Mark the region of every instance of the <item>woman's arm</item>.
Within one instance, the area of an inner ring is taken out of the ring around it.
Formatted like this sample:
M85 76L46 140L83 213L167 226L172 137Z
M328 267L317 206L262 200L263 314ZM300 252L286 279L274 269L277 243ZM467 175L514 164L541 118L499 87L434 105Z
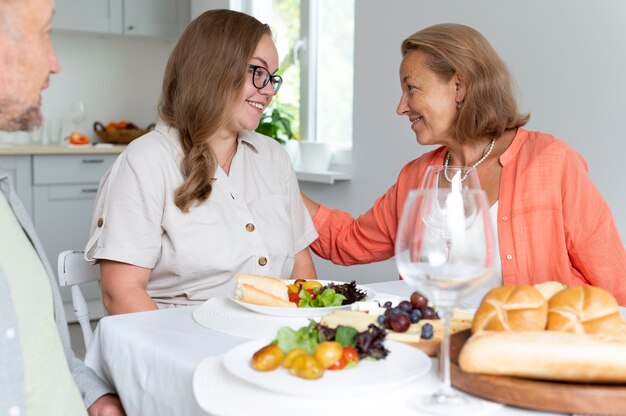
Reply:
M294 260L294 267L291 276L292 279L307 279L305 280L317 279L316 271L313 262L312 257L308 248L308 247L296 254Z
M118 314L154 310L158 309L156 305L147 293L147 286L150 276L151 270L149 269L125 263L107 260L100 260L101 288L104 306L111 315Z
M304 203L308 211L310 216L313 218L319 209L321 205L317 203L309 198L308 197L308 196L301 192L301 196Z

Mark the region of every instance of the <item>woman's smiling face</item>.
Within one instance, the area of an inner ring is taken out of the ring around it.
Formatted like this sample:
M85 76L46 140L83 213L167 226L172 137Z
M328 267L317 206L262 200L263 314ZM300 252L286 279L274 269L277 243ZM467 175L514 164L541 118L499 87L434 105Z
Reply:
M458 79L455 75L449 80L443 80L426 65L427 54L418 50L410 50L404 57L400 66L400 78L402 94L397 110L398 115L407 115L411 123L411 129L415 132L418 143L425 145L445 145L454 139L454 125L457 118L457 101L461 100Z
M257 89L252 82L253 70L248 68L246 72L246 77L239 101L235 105L230 120L227 126L228 131L237 132L243 130L253 130L257 128L262 114L264 110L270 103L274 95L274 91L271 82L261 89ZM274 74L278 68L278 54L275 46L270 36L264 35L259 42L255 51L248 64L262 67L268 70L270 74Z

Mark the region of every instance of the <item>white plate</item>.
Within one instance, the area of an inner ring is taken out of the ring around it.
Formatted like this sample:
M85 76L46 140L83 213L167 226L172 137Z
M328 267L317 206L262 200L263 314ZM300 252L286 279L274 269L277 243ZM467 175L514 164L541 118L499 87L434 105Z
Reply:
M231 295L229 298L234 302L250 310L261 314L288 317L304 317L302 318L318 317L326 315L336 310L347 309L351 309L351 304L332 307L304 308L297 308L275 307L259 305L243 302ZM365 291L367 295L365 300L373 300L376 295L375 291L365 286L357 285L358 289ZM324 285L331 283L339 284L343 284L347 282L323 280L317 280ZM292 279L286 282L293 282Z
M323 377L317 380L307 380L292 375L285 369L281 367L273 371L265 372L258 372L251 367L251 356L258 350L271 342L267 340L256 340L236 346L224 355L223 363L227 371L240 379L270 391L292 395L297 395L311 397L312 392L317 397L345 397L349 395L361 395L377 393L400 386L427 374L431 366L431 360L427 355L418 349L404 344L388 340L385 341L385 346L390 352L384 360L375 361L363 360L353 369L334 371L325 371Z

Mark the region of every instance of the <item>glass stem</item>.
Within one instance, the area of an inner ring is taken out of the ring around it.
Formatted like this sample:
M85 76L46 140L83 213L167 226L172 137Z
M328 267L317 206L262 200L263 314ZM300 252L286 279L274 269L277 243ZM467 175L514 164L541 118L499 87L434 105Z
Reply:
M452 391L450 373L450 342L451 320L453 309L452 305L439 305L439 311L443 332L440 345L439 364L439 373L441 394L448 396L453 394Z

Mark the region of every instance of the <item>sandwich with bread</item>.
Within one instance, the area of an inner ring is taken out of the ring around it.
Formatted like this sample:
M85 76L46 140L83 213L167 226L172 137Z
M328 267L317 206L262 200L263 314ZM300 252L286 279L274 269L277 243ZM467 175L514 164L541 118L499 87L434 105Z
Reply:
M625 325L620 316L616 300L610 293L601 288L588 286L565 288L543 296L539 289L525 284L524 286L506 286L494 289L486 294L477 311L472 326L472 335L465 344L459 356L459 365L464 372L577 382L600 383L626 383L626 340Z
M297 308L296 304L289 301L287 286L289 282L283 279L271 277L245 274L239 274L234 277L236 282L235 295L236 299L244 302L258 305L276 307Z

